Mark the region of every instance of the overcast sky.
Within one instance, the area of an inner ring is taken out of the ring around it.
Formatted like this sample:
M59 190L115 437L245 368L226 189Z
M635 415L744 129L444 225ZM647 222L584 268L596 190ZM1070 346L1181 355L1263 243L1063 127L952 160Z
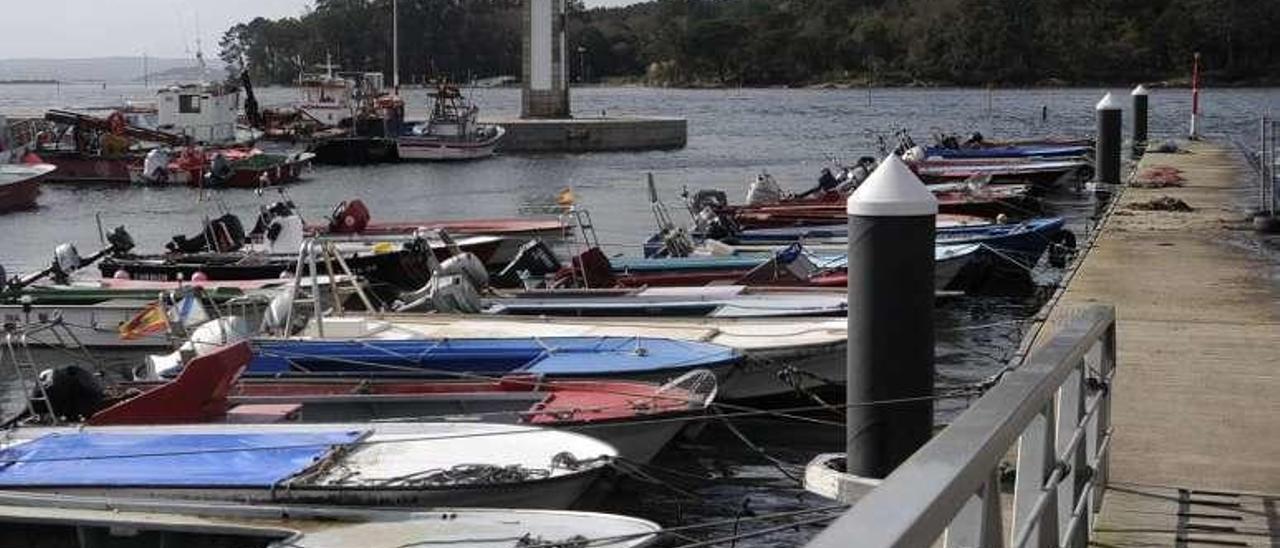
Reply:
M3 25L0 35L0 58L67 58L121 56L181 57L194 55L197 34L202 38L204 52L211 58L216 57L218 39L225 30L237 22L247 21L259 16L272 18L300 15L311 0L0 0ZM589 7L635 3L639 0L585 0Z

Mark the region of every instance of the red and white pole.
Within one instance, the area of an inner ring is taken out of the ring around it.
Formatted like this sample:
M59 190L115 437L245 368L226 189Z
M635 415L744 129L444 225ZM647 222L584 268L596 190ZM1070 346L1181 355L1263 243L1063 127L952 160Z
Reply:
M1189 136L1192 140L1200 137L1199 133L1200 103L1200 55L1198 52L1194 54L1192 80L1192 105Z

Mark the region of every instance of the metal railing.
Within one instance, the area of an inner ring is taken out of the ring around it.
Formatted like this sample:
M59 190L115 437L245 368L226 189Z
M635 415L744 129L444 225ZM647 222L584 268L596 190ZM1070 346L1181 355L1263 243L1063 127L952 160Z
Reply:
M942 538L946 547L1086 547L1107 481L1108 453L1111 439L1110 388L1116 364L1115 313L1110 306L1091 306L1071 316L1046 344L1034 351L1023 365L1006 373L999 382L860 501L808 544L806 548L891 547L927 547ZM1012 489L1012 517L1007 538L1002 512L1002 461L1016 443L1017 453Z

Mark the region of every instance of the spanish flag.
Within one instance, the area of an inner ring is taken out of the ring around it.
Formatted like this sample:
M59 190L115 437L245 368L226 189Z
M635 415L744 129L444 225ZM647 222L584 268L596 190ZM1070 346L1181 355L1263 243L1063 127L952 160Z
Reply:
M119 332L121 340L132 340L164 332L168 327L168 322L163 310L158 303L151 303L130 320L119 327Z
M568 208L575 204L576 200L572 187L566 187L558 193L556 201L557 205Z

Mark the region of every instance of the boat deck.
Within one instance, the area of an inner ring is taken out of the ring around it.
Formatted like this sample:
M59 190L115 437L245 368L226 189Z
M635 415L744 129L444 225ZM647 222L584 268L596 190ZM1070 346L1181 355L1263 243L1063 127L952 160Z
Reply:
M651 538L644 534L656 531L657 525L638 519L574 512L526 510L445 509L413 511L282 506L249 506L230 504L163 501L118 501L96 498L67 498L0 493L0 520L12 523L72 524L116 532L80 531L85 535L110 542L112 535L130 531L169 531L173 541L201 546L218 544L216 538L239 538L241 545L328 548L359 546L367 548L396 548L420 544L459 544L498 548L512 546L522 533L556 542L587 530L600 537L619 536L616 542L603 541L600 546L622 548L646 544ZM214 537L209 543L197 543L198 537Z
M1177 168L1185 179L1183 187L1152 189L1125 187L1116 208L1041 333L1053 333L1054 323L1085 304L1108 303L1116 305L1119 356L1112 413L1115 433L1108 489L1097 526L1096 545L1116 547L1157 546L1276 546L1280 541L1280 336L1280 298L1270 278L1272 266L1247 245L1249 226L1233 203L1248 176L1236 157L1218 144L1190 143L1183 154L1146 154L1138 172L1155 167ZM1195 209L1190 212L1144 211L1131 206L1165 196L1180 199Z

